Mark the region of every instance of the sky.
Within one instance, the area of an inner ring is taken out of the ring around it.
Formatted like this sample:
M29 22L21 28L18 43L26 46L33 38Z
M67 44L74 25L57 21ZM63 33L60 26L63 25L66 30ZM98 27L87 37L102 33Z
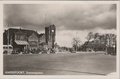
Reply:
M45 26L49 26L50 24L54 24L56 27L56 41L60 46L64 46L71 47L72 45L72 40L74 37L78 37L81 41L83 44L86 40L86 37L89 32L108 33L116 33L116 5L114 4L5 4L4 7L4 28L13 27L20 27L26 29L31 29L39 32L40 33L44 33L44 30Z

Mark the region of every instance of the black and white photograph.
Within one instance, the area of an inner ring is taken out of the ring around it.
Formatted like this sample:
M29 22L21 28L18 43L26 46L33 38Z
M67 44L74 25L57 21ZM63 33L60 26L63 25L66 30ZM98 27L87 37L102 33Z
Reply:
M72 75L78 75L101 76L105 76L112 75L116 76L117 74L117 55L118 57L117 48L117 38L118 34L117 29L118 31L117 24L117 4L106 4L102 3L102 4L97 3L93 4L73 4L75 3L67 4L51 3L49 4L41 3L39 4L3 4L3 33L2 31L3 37L3 75L35 75Z

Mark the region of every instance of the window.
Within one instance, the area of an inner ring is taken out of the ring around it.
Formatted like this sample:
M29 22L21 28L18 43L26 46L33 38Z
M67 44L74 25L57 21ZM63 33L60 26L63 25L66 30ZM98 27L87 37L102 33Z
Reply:
M20 36L18 35L16 35L16 40L20 40Z
M20 38L20 40L25 40L25 35L21 35Z
M23 40L21 41L25 40L26 40L26 39L25 35L21 34L17 34L16 36L16 40Z

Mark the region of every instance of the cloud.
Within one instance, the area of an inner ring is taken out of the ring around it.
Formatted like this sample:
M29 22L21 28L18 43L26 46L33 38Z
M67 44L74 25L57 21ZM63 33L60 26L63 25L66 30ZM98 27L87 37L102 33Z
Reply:
M43 33L44 31L45 26L47 26L51 24L55 24L57 29L56 41L60 46L64 46L71 47L72 45L72 39L75 37L79 37L83 44L86 40L87 33L88 34L91 30L92 32L105 33L116 33L116 5L114 4L75 4L5 4L4 7L4 25L8 24L10 26L8 27L13 27L20 26L23 28L35 30L39 32L39 33Z
M80 5L76 4L5 4L4 7L4 24L8 24L12 26L17 26L19 25L23 27L23 28L36 29L43 30L45 26L51 24L55 24L57 28L57 29L62 30L83 30L96 28L98 27L106 29L111 29L116 28L116 5L114 4L93 4L89 5L83 4Z

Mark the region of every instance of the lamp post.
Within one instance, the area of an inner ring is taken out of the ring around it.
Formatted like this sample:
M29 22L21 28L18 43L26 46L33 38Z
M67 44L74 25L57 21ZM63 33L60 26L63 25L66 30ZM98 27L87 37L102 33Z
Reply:
M78 48L77 40L76 42L76 54L77 52L77 46ZM76 33L76 40L77 38L77 31Z

